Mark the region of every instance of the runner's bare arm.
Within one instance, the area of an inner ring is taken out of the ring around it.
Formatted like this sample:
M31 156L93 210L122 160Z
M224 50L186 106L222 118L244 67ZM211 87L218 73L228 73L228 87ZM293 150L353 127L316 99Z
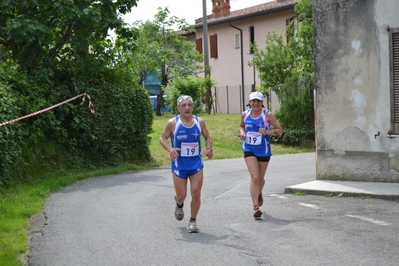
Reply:
M160 137L159 142L162 147L167 151L168 151L170 155L170 159L173 161L177 159L178 155L178 153L177 151L181 149L171 147L173 146L168 142L168 140L173 133L173 132L175 128L176 124L174 119L170 119L167 123Z
M239 134L238 136L241 140L245 138L246 134L245 133L245 125L244 120L245 116L245 112L242 112L241 117L241 119L239 129Z
M213 142L209 132L203 119L201 117L199 120L201 128L202 136L204 137L205 141L205 146L206 150L205 151L205 155L210 159L214 158L213 157Z

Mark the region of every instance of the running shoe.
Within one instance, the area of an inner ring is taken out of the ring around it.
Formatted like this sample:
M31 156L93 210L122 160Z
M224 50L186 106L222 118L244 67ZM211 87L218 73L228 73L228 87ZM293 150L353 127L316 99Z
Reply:
M260 208L263 204L263 198L262 193L261 193L258 198L258 204Z
M176 203L175 206L176 206L175 208L174 215L175 213L175 218L180 221L184 218L184 214L183 207L179 208Z
M188 232L191 233L198 233L199 231L199 229L196 224L196 221L191 221L193 222L189 222L187 228Z
M258 206L255 206L253 210L254 210L254 212L253 216L256 218L260 218L262 215L262 213Z

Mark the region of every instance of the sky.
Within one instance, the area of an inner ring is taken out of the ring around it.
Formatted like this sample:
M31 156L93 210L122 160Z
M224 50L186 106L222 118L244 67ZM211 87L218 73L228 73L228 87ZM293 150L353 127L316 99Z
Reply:
M123 17L125 21L130 24L137 20L153 20L154 16L156 13L158 7L168 7L171 16L175 16L179 18L183 18L190 24L195 24L195 20L203 17L203 0L139 0L136 7L133 8L131 13L128 14ZM233 11L245 8L272 1L273 0L230 0L231 11ZM207 15L212 15L212 0L206 0L207 11Z

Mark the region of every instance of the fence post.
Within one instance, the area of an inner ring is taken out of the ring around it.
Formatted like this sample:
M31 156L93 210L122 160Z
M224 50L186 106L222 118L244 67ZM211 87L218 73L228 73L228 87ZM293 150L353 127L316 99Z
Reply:
M229 96L228 85L226 85L226 92L227 98L226 96L227 100L227 114L229 114Z
M215 111L214 112L218 113L217 105L219 101L217 95L217 91L216 87L214 87L215 91L214 95L214 99Z

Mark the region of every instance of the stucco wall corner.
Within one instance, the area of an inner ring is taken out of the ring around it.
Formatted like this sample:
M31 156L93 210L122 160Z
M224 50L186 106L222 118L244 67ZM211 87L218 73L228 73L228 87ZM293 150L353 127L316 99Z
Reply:
M391 157L389 162L390 164L390 168L393 172L394 170L394 174L397 173L395 174L399 175L399 153L398 153L393 157Z
M346 151L342 153L331 150L318 150L317 153L318 161L317 159L316 176L316 180L332 180L347 181L370 182L386 182L399 183L399 172L392 170L390 163L391 161L388 153L378 152ZM394 159L399 161L399 157Z

